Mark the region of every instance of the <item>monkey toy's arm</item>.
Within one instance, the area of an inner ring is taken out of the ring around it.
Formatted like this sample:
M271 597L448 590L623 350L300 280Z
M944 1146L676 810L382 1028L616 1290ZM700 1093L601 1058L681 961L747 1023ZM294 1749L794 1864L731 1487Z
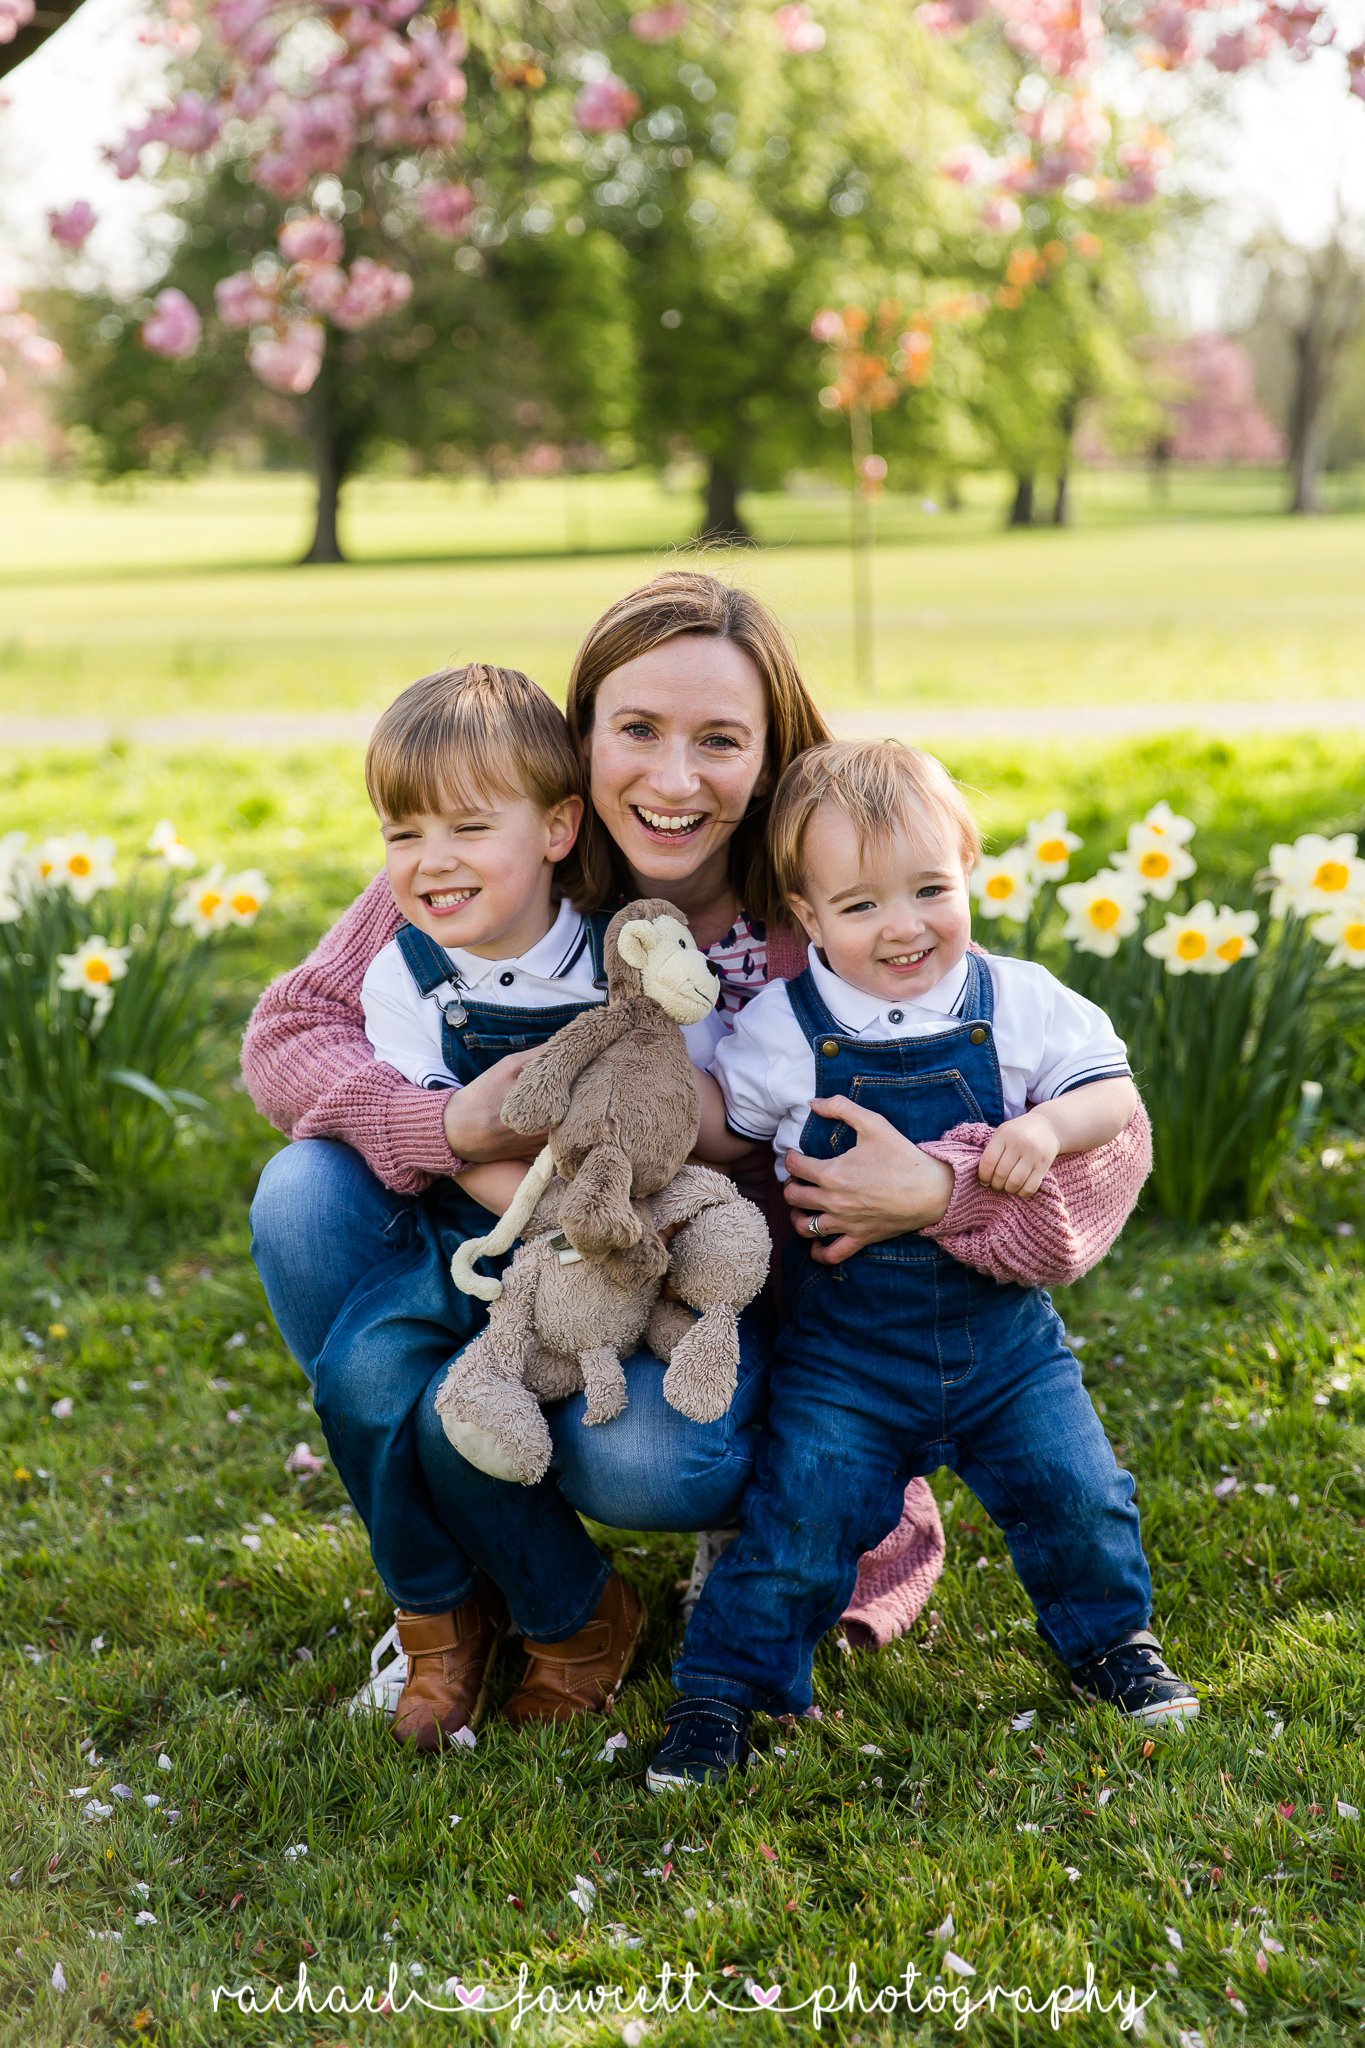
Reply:
M557 1126L568 1113L571 1087L579 1074L605 1051L629 1033L634 1023L626 1004L587 1009L560 1030L522 1071L503 1100L501 1118L511 1129L529 1134Z

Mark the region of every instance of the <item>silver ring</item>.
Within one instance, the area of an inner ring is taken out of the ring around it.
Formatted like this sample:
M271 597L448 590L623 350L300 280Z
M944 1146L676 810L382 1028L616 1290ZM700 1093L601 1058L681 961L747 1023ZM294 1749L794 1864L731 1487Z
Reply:
M823 1238L824 1234L820 1221L819 1213L810 1215L808 1234L813 1238Z

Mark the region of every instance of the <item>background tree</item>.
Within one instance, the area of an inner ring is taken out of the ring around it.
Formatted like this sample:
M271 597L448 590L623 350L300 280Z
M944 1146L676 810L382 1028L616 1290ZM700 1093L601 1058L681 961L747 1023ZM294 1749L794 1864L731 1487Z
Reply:
M1262 265L1263 285L1247 338L1271 407L1284 424L1292 513L1310 514L1322 508L1321 480L1328 457L1334 408L1353 347L1365 333L1365 232L1359 223L1340 220L1330 237L1316 249L1301 248L1274 234L1261 237L1248 253Z

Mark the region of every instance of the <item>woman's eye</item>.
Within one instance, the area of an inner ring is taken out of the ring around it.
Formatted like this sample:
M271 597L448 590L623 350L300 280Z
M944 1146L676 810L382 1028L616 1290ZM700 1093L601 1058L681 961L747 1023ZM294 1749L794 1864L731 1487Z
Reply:
M732 736L721 734L707 735L703 742L704 745L715 750L733 750L738 744Z
M653 729L643 722L636 721L620 729L626 736L637 738L653 738Z

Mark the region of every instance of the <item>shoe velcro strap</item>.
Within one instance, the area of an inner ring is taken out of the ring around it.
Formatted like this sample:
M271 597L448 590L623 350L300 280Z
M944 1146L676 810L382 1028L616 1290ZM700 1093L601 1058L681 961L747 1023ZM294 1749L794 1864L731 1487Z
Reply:
M594 1662L603 1657L611 1647L612 1631L609 1622L591 1623L571 1637L556 1643L542 1643L526 1638L522 1645L528 1655L538 1661L564 1666L584 1662Z
M451 1651L459 1647L461 1637L455 1613L448 1611L432 1615L399 1615L396 1623L399 1642L406 1655L411 1656Z

